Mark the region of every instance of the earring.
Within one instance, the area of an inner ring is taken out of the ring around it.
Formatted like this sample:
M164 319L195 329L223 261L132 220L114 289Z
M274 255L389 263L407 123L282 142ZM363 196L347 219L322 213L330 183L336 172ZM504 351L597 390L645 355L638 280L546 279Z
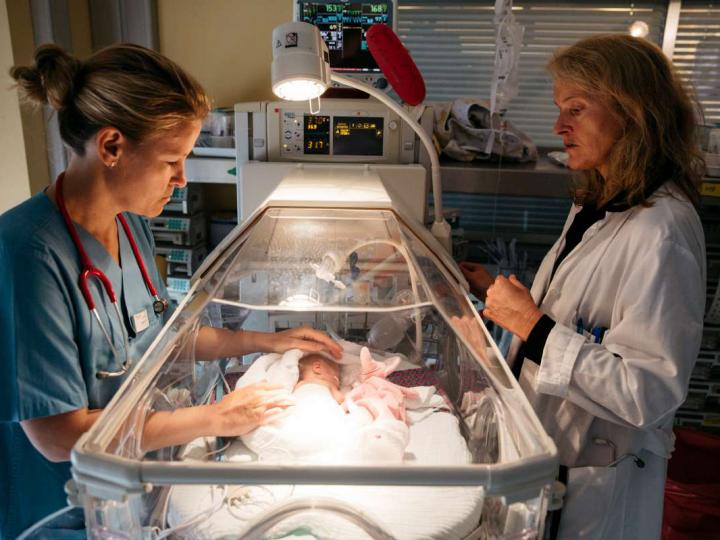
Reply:
M106 165L110 168L114 168L117 164L117 161L113 161Z

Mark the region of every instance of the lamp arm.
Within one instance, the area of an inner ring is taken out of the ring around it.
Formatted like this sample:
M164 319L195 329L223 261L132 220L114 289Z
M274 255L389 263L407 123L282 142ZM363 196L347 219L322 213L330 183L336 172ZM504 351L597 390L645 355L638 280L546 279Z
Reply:
M336 82L362 91L376 98L400 116L415 132L423 143L431 161L431 173L434 209L434 219L435 225L445 224L449 232L449 227L445 221L442 209L442 193L439 158L431 139L415 119L393 100L384 93L362 82L331 72L331 80Z

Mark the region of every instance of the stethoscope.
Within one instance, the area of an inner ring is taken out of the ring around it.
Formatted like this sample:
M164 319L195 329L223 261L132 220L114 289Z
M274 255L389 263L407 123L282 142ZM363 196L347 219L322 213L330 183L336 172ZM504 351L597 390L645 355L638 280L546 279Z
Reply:
M79 278L79 286L88 307L96 319L115 358L120 364L120 371L97 371L96 378L107 378L121 376L126 373L131 366L129 355L129 336L117 300L112 284L105 274L93 264L84 247L74 224L68 214L62 192L64 173L61 173L57 179L56 188L56 194L57 204L72 240L79 253L82 268ZM123 335L125 350L125 361L120 363L119 355L105 326L100 317L88 285L88 280L91 277L97 278L102 284L116 313ZM117 216L127 237L146 286L153 299L153 310L155 314L161 314L168 309L168 301L159 297L148 273L134 238L124 216L120 212Z

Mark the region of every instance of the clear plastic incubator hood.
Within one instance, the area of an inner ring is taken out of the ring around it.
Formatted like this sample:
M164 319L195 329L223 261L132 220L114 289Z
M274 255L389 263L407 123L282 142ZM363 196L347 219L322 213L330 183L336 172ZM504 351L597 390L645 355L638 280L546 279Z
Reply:
M469 300L460 270L430 234L390 200L381 180L368 166L298 166L263 204L216 249L194 276L191 290L90 431L83 436L72 451L74 481L85 511L89 538L222 538L421 539L535 538L542 533L549 492L557 467L557 454ZM383 382L409 388L400 421L368 406L364 411L367 422L342 423L364 406L361 398L351 407L300 413L300 400L282 419L237 438L205 437L150 453L142 450L145 420L158 412L214 403L249 379L271 381L279 375L291 393L298 378L298 352L205 360L196 359L195 340L202 326L274 332L301 325L322 329L345 346L338 381L346 393L367 381L360 363L372 355L376 366L396 366ZM388 443L400 454L386 453Z

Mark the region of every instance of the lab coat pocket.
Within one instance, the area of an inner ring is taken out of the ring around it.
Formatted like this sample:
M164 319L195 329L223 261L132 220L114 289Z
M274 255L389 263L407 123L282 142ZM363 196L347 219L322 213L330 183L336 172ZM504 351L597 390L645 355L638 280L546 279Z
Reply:
M613 467L577 467L569 469L567 491L562 510L558 538L563 539L598 539L605 538L604 532L607 526L607 521L612 512L611 506L614 499L617 469Z

